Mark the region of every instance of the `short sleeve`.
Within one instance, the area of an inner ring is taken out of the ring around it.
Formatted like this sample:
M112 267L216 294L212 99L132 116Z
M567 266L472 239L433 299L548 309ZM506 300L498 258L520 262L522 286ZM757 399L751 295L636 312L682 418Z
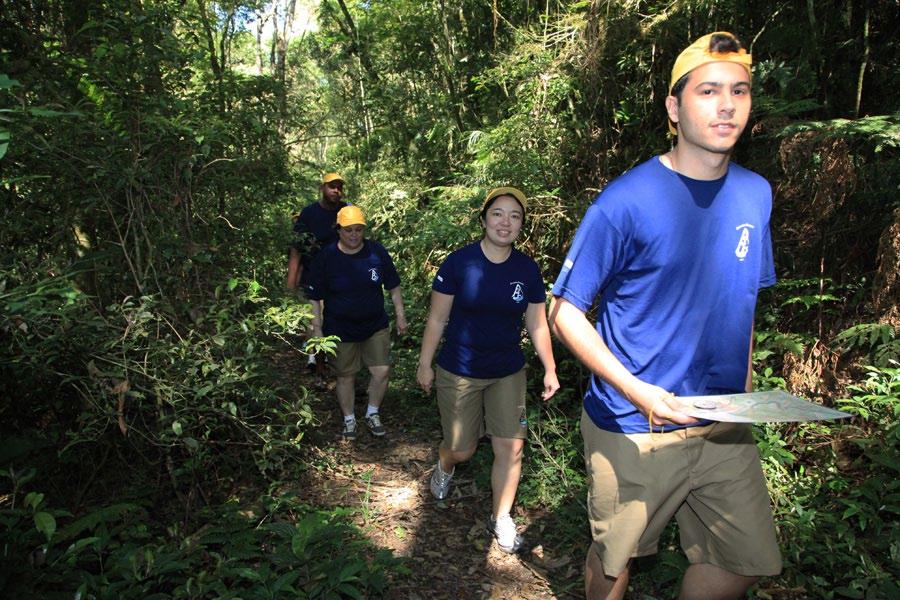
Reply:
M532 304L540 303L542 304L546 302L546 293L545 284L539 267L533 259L527 258L529 265L529 275L526 288L528 290L527 301Z
M383 280L383 287L387 290L392 290L401 284L401 280L397 271L394 263L389 253L383 246L379 245L378 249L384 263Z
M325 273L326 271L326 252L320 252L311 263L306 287L307 295L310 299L317 300L323 300L326 289Z
M457 264L458 252L453 252L445 260L439 269L434 279L432 286L432 290L448 295L456 295L458 286L457 277Z
M589 310L598 294L607 286L613 276L620 271L624 262L624 235L611 221L598 199L588 209L579 227L551 293L565 299L583 311Z
M764 230L762 242L762 256L760 268L760 276L759 287L762 288L773 286L777 281L775 271L770 227L767 225Z

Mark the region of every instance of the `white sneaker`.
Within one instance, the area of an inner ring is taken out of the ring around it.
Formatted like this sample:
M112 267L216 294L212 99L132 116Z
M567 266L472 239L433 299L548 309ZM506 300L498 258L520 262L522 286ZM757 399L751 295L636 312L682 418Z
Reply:
M524 540L522 536L517 533L515 523L509 514L505 514L496 519L491 515L488 520L487 525L488 533L496 539L497 544L501 551L511 554L519 552L523 546Z
M445 499L448 495L449 489L453 474L444 472L439 459L433 471L430 483L430 488L433 495L436 499L441 500Z
M344 440L351 441L356 439L357 435L357 424L356 419L352 421L344 421L344 427L342 431L342 436Z
M381 437L385 435L386 431L381 422L380 417L378 413L374 413L366 417L365 416L365 421L372 434L377 437Z

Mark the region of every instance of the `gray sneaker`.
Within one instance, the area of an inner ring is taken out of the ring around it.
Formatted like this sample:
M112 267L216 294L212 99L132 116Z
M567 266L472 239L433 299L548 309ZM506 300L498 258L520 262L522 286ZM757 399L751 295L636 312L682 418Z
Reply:
M447 473L443 470L439 459L433 471L430 481L430 488L433 495L436 499L441 500L445 499L448 496L450 484L454 473Z
M372 434L377 437L381 437L385 435L386 431L381 422L380 417L378 413L373 414L365 418L366 423Z
M519 552L522 548L524 541L523 537L517 533L515 523L508 513L496 519L492 515L488 518L487 525L487 530L490 535L495 538L499 549L505 553L512 554Z
M342 433L343 439L350 441L355 440L357 436L357 422L354 420L349 422L344 420L344 427Z

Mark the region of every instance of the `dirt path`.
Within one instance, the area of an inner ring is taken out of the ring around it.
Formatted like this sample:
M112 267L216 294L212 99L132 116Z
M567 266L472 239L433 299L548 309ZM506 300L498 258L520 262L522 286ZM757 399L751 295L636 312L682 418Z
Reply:
M430 494L428 482L436 457L436 443L440 436L434 407L414 398L387 403L381 415L389 433L383 438L374 438L362 424L356 442L342 442L339 430L340 417L331 389L317 391L313 407L320 426L308 433L309 467L301 482L304 498L320 506L356 507L354 520L376 546L392 550L396 556L403 557L412 574L396 579L386 597L407 600L430 598L536 600L559 598L581 598L581 559L558 549L553 554L541 544L542 515L519 510L514 514L530 548L513 557L500 551L485 532L485 521L490 511L490 489L475 482L470 468L459 467L449 499L438 503ZM358 414L366 399L357 397Z

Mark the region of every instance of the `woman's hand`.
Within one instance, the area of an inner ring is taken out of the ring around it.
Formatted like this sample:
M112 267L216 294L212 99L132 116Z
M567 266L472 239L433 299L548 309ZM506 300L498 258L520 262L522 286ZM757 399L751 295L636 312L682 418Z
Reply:
M426 393L430 393L435 377L434 369L429 365L419 364L417 371L416 378L420 386Z
M545 372L543 383L544 388L541 395L542 400L545 401L549 400L556 392L560 387L560 385L555 370Z
M405 315L398 315L395 320L397 331L399 335L405 335L408 329L408 323L406 319Z

